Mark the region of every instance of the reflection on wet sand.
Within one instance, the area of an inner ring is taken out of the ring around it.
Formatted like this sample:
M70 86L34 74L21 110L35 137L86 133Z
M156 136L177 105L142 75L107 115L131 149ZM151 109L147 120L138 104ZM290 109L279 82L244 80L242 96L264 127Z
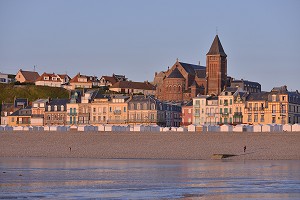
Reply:
M66 199L88 199L93 198L100 199L104 198L121 199L184 199L188 200L195 199L297 199L300 195L300 161L221 161L209 160L205 161L189 160L109 160L87 159L51 159L23 158L19 159L13 158L0 158L0 183L1 199L21 198Z

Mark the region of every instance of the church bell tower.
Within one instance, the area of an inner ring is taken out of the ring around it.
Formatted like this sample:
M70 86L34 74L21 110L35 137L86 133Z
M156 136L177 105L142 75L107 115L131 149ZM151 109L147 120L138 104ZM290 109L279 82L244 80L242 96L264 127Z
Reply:
M206 55L206 79L207 83L206 92L209 95L219 95L223 89L226 85L227 79L227 57L226 53L225 53L220 41L218 35L216 35L208 53Z

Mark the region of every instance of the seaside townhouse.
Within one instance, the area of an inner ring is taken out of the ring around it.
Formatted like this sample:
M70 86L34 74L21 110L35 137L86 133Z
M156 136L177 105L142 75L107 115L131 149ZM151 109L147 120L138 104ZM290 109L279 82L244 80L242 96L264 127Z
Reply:
M8 122L7 125L12 126L30 126L31 124L31 114L32 114L31 110L31 106L26 106L28 107L22 108L14 112L10 115L7 118Z
M219 98L219 106L220 120L220 124L228 124L228 123L232 124L233 122L233 113L232 108L233 110L234 92L235 94L238 90L239 89L235 88L227 87L229 88L225 88L220 94L218 98Z
M182 111L181 109L181 105L179 103L169 102L163 102L163 108L165 112L165 126L168 127L179 127L181 123L182 119L181 118Z
M110 97L102 94L97 94L91 103L91 119L90 123L96 125L102 124L106 124L107 123L108 117L109 103Z
M135 96L130 96L130 98L128 101L128 123L131 124L139 124L150 125L148 124L155 125L164 126L166 125L165 120L165 113L163 109L163 103L157 99L152 96L146 95L133 95Z
M12 103L8 103L2 102L1 109L1 125L8 125L8 116L15 112L16 111L20 109L24 108L28 106L28 99L24 98L14 98L14 102Z
M81 91L73 91L72 95L71 93L71 98L69 103L66 104L67 110L66 109L67 115L66 124L71 125L77 125L78 123L78 118L79 104L81 101Z
M32 102L32 106L31 125L34 126L43 126L44 124L44 116L46 104L49 102L49 99L39 99L37 100Z
M287 86L282 86L280 87L274 87L271 91L268 96L269 108L269 114L266 119L268 123L272 123L283 124L289 123L293 124L296 123L300 123L300 95L298 91L289 91L287 90Z
M115 96L111 96L111 98L109 102L108 103L108 118L107 123L110 124L124 124L128 123L128 105L127 101L128 101L130 97L129 96L117 95L113 95Z
M182 108L182 121L181 125L186 126L187 126L193 123L192 120L193 122L193 100L190 100L190 101L183 105Z
M252 124L254 125L259 124L267 124L269 123L268 116L270 114L269 112L268 97L269 93L267 92L262 92L260 93L251 93L247 96L245 105L243 119L243 123Z
M193 98L193 124L198 125L202 125L207 124L214 125L219 124L219 117L220 119L219 112L218 97L214 96L204 95L198 95L197 97Z
M232 107L233 117L233 125L245 123L243 121L244 112L245 112L246 99L249 94L249 92L244 90L240 88L238 88L238 89L233 95L233 103Z
M44 115L44 125L49 125L47 126L54 125L66 125L67 123L67 103L69 103L69 99L53 99L46 103L46 105Z

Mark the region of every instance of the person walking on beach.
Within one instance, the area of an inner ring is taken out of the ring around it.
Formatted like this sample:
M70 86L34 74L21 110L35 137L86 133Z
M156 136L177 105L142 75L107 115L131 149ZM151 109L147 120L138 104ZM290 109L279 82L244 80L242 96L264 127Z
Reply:
M244 154L246 151L246 146L244 146Z
M71 147L69 147L70 153L71 151Z

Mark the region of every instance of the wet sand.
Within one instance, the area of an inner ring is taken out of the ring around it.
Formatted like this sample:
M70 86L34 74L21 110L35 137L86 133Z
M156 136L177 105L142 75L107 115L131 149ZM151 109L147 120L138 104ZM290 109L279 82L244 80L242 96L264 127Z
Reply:
M0 157L38 157L61 158L88 158L111 159L211 159L213 154L231 154L236 156L230 157L225 159L246 160L300 160L300 132L286 133L288 132L276 133L194 133L188 132L184 133L168 132L159 133L143 132L46 132L0 132ZM246 144L247 148L245 154L243 148Z

